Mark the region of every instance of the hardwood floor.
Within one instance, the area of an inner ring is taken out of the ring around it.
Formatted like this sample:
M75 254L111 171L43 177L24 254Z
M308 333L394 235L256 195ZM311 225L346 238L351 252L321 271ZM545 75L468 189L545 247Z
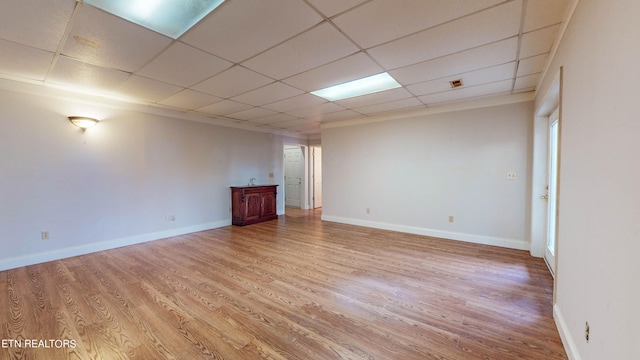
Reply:
M1 359L437 359L567 359L552 318L552 279L542 259L531 258L526 252L319 221L321 212L287 209L287 214L274 221L243 227L231 226L47 263L0 272Z

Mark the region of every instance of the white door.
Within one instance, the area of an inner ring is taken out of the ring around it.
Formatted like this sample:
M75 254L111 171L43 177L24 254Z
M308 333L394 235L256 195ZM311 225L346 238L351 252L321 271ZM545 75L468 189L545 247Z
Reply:
M318 208L322 207L322 153L320 147L314 147L313 150L313 208Z
M301 146L285 146L284 152L285 162L285 205L300 208L301 206L301 193L302 177L304 170L304 158Z
M557 247L556 235L557 213L557 184L558 162L558 109L549 118L548 177L547 194L546 196L548 203L547 239L544 257L552 273L555 273L555 255Z

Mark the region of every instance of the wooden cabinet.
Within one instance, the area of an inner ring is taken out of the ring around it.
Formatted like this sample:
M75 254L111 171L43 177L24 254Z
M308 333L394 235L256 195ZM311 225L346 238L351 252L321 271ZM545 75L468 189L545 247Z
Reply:
M231 187L232 213L232 224L237 225L247 225L277 218L276 202L277 192L277 185L258 185L256 186L251 186Z

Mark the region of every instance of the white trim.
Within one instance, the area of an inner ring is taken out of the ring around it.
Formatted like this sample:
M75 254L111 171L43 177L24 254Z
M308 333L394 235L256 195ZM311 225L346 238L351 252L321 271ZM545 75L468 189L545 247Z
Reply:
M14 79L4 75L0 75L0 89L16 92L75 102L103 108L134 111L147 114L162 116L226 127L290 137L302 141L309 140L307 135L289 131L257 126L245 121L240 121L223 117L216 117L194 111L182 111L156 104L142 102L126 98L110 96L106 94L96 94L84 93L61 86L46 84L40 81L26 81L22 79Z
M573 340L574 339L570 336L570 332L558 305L557 304L553 306L553 316L562 342L569 360L580 360L582 359L578 351L576 344Z
M231 225L231 219L227 219L220 221L157 232L144 234L89 244L59 249L41 253L31 254L19 257L0 260L0 271L51 261L117 248L166 238L191 233L213 229Z
M547 57L547 61L544 67L541 75L536 86L536 90L539 90L543 82L546 77L550 67L555 57L561 42L564 38L566 32L570 22L572 20L580 0L572 0L568 7L566 11L565 19L563 21L559 34L556 39L548 56Z
M351 218L338 217L334 216L322 215L321 218L323 221L327 221L387 230L420 235L480 244L496 246L520 250L529 250L529 243L524 240L512 239L464 233L453 232L424 228L411 226L377 222Z
M529 92L512 95L490 97L474 100L469 100L443 104L426 108L423 108L384 114L350 119L321 124L321 129L333 128L358 125L391 120L425 116L428 115L488 107L518 103L523 102L533 101L535 97L535 92Z
M558 69L550 86L544 96L540 105L535 111L535 117L548 117L559 107L560 91L560 73L559 69Z

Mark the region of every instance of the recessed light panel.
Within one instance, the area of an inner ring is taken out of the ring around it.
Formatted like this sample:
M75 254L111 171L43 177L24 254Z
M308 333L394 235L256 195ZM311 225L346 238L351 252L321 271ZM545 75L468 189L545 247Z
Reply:
M183 0L179 1L173 0L84 0L84 3L88 4L147 28L170 37L176 39L197 23L205 16L219 6L225 0Z
M373 93L397 88L402 86L386 72L375 75L326 88L310 92L313 94L324 98L330 101L335 101L344 99Z

